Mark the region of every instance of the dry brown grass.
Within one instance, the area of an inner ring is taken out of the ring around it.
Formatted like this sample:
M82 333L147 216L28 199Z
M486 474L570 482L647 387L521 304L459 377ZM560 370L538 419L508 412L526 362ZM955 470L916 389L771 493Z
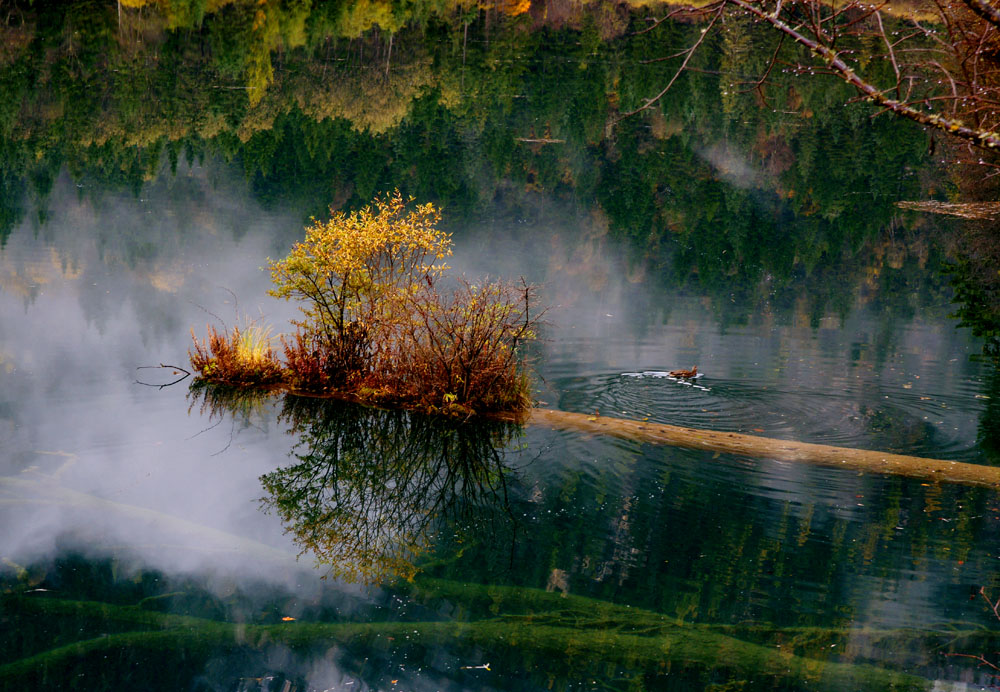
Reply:
M273 349L269 326L265 328L253 322L241 327L236 324L229 333L219 331L211 325L207 325L207 338L201 342L192 331L193 348L189 353L192 366L203 380L222 384L246 386L264 385L280 382L284 379L284 370Z

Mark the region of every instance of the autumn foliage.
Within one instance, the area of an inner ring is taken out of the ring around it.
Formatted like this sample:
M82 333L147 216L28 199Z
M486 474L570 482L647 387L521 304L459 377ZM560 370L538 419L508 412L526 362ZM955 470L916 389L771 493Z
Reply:
M451 253L449 236L435 227L441 216L431 203L409 209L397 191L350 215L335 211L328 222L315 221L306 231L306 238L295 245L285 259L269 263L274 289L270 292L274 296L298 301L303 318L294 323L303 335L302 341L320 353L336 385L347 375L356 376L387 367L402 324L408 319L407 310L422 287L433 283L448 268L441 261Z
M333 212L329 221L314 221L286 258L269 262L274 296L299 302L302 317L294 322L296 333L281 337L285 360L277 379L295 390L346 394L360 399L458 415L495 412L518 413L531 406L530 382L524 369L521 346L534 339L539 310L532 314L534 294L529 284L498 281L477 283L445 278L445 259L451 255L451 236L437 228L441 213L430 204L411 205L396 191L353 213ZM211 329L206 345L196 340L191 362L204 380L256 383L246 374L250 364L239 360L238 331L229 339ZM267 356L267 382L276 358Z
M395 369L390 380L397 392L429 409L441 408L446 411L458 413L465 409L480 411L520 411L531 406L530 387L526 373L518 366L519 346L534 339L534 323L528 312L534 293L529 285L496 281L475 285L460 279L451 291L439 292L434 285L418 293L412 302L413 319L406 323Z
M193 349L190 353L191 364L203 378L231 385L264 385L281 381L285 375L271 344L270 330L251 322L242 327L235 325L230 332L220 332L209 324L205 341L199 341L192 329Z

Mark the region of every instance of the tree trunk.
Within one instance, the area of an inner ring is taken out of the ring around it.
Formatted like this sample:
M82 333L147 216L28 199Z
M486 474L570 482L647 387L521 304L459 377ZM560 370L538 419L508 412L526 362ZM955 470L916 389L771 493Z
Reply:
M753 457L904 476L924 480L993 488L1000 488L1000 468L954 461L932 459L891 453L775 439L737 433L706 430L654 423L543 409L533 409L528 415L528 423L563 429L602 434L624 439Z

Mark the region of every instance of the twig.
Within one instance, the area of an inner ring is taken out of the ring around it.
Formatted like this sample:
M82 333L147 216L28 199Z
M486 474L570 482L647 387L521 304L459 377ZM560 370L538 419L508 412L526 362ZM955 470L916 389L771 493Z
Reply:
M138 366L136 370L145 369L169 369L178 370L185 373L183 376L171 382L157 385L151 383L147 383L137 379L135 382L145 386L156 387L158 390L178 383L191 376L191 372L179 366L164 364L161 363L157 366Z
M979 590L980 594L984 599L989 604L994 615L1000 621L1000 613L998 613L998 609L1000 609L1000 598L994 603L991 598L986 595L985 591L985 587L981 586Z
M613 127L625 119L630 117L649 108L667 93L680 75L685 71L686 66L697 49L704 41L709 34L716 23L722 15L725 8L725 4L720 4L708 26L702 30L701 34L697 41L689 48L681 54L687 53L684 60L667 85L654 97L649 99L640 107L632 111L625 113L615 120L610 126Z
M234 301L234 313L237 319L239 318L238 298L234 291L224 286L217 286L229 293L232 297Z
M863 94L866 98L898 115L927 126L942 130L986 148L997 148L1000 144L1000 133L967 126L957 119L919 110L908 103L887 96L885 92L859 76L825 40L825 33L813 23L813 35L817 38L810 38L794 27L766 12L760 7L745 0L725 0L725 2L740 8L766 22L812 52L825 63L826 67Z
M673 10L661 18L647 18L647 20L651 19L653 23L648 27L640 31L633 32L626 35L630 37L642 35L653 30L663 22L671 18L680 14L690 13L693 14L701 14L698 11L690 7L681 7Z
M978 655L959 653L946 653L945 656L970 658L979 661L981 665L984 665L995 670L1000 671L1000 667L990 662L982 655Z
M209 310L203 306L199 304L189 300L188 302L201 310L207 314L213 317L217 320L223 325L223 329L227 332L229 332L228 326L227 326L225 321L215 313Z
M152 369L167 368L179 370L189 375L192 374L187 370L179 366L168 364L161 363L156 366L139 366L135 369Z
M219 420L210 426L201 430L197 433L186 439L186 440L190 440L195 438L204 433L209 431L213 429L222 423L224 419L220 418Z
M747 89L741 91L740 93L746 93L754 91L759 91L762 101L767 105L767 100L765 96L763 87L778 60L779 53L784 43L785 35L780 34L778 44L773 53L764 74Z
M875 17L878 23L879 33L883 40L888 50L891 62L896 78L896 95L898 99L902 98L900 87L901 81L901 73L892 44L889 39L884 28L881 17L881 13L875 11Z

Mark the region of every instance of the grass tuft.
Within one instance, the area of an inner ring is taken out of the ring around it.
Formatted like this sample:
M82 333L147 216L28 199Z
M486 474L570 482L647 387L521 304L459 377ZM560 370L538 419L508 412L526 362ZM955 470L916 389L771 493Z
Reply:
M235 325L230 333L217 331L212 325L207 325L207 338L201 342L192 331L193 348L189 353L192 366L204 381L221 384L247 386L264 385L280 382L284 379L283 368L273 349L274 338L271 334L271 326L261 326L253 320L242 327Z

